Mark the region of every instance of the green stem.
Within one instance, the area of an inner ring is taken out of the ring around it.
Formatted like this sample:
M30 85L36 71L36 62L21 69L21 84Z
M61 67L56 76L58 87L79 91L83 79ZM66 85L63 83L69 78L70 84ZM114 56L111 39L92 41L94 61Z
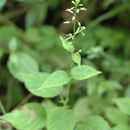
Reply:
M76 29L76 25L77 13L77 4L75 4L74 12L74 16L73 29L73 44L75 45ZM70 99L69 100L71 86L71 82L69 82L67 88L67 92L65 102L65 106L68 106L69 101ZM71 65L71 69L73 66L74 65Z
M67 91L65 103L67 103L65 105L67 106L68 105L70 98L69 100L71 86L71 83L69 82L67 87Z
M7 113L6 112L3 105L1 101L0 102L0 107L3 114Z
M76 23L77 11L77 4L75 4L74 19L73 28L73 44L75 44L75 40L76 32Z
M68 40L72 38L73 45L75 45L76 29L76 24L77 20L76 22L77 16L77 9L78 5L79 4L75 3L74 11L74 15L73 18L74 16L73 23L73 36L66 40ZM69 96L70 96L71 82L69 82L67 88L66 96L64 100L61 96L60 98L61 98L60 102L62 103L64 107L67 107L70 99ZM70 70L71 68L72 70L73 65L72 63Z

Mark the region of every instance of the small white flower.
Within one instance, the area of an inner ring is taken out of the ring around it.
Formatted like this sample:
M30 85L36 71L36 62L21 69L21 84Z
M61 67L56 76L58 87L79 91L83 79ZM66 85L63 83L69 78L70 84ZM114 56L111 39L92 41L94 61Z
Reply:
M74 14L74 12L70 9L66 9L67 12Z
M65 21L64 24L70 24L70 21Z
M84 30L87 28L84 26L82 26L81 29Z
M75 5L75 1L71 1L73 2L71 3Z
M87 9L83 7L79 9L82 11L86 11Z

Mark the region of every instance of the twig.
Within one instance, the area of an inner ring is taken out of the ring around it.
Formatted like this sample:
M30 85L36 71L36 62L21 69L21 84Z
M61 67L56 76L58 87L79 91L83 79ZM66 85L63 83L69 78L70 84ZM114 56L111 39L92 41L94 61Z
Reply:
M32 94L28 94L16 107L13 109L16 109L20 107L30 100L33 96Z

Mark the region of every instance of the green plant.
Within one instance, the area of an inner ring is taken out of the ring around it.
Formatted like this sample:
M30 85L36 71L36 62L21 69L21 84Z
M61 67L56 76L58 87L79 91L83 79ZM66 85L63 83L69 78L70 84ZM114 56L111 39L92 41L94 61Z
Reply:
M130 44L129 31L125 26L129 27L129 13L123 11L130 9L129 8L129 2L120 0L119 1L109 0L97 1L85 0L81 1L89 8L87 12L80 0L73 0L71 8L67 9L65 14L61 12L63 6L68 6L68 1L52 0L21 0L13 1L1 0L0 3L0 111L2 115L0 117L0 129L19 130L129 130L130 114L129 110L130 108L130 89L129 82L130 70L129 72L130 64L129 58ZM65 31L69 30L73 32L64 35L58 34L59 30L61 29L58 22L63 18L71 15L71 19L64 22L66 26ZM96 69L95 65L104 73L99 76L94 76L102 73ZM115 20L121 22L115 24ZM103 22L103 25L98 25ZM101 13L97 13L98 10ZM118 97L125 96L122 98Z

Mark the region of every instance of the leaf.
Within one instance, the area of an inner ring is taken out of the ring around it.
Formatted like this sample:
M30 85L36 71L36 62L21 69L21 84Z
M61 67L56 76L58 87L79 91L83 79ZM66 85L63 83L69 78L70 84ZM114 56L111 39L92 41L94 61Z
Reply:
M13 111L2 116L0 116L0 119L2 119L10 123L11 124L19 130L39 130L43 128L44 126L45 128L46 120L46 114L44 109L41 104L37 103L30 103L25 105L19 109Z
M53 72L45 81L41 87L40 90L44 88L51 88L60 87L66 84L70 81L70 79L65 71L60 70L56 70L58 71Z
M0 40L0 44L2 44L6 45L7 43L7 46L9 42L12 38L17 37L18 38L22 35L22 31L18 28L15 26L11 25L7 25L5 26L1 26L0 29L0 37L1 35Z
M63 87L47 88L43 88L40 90L39 90L44 82L49 76L49 74L45 73L38 72L35 72L31 73L21 73L20 75L22 83L23 81L25 85L28 90L33 94L37 96L44 97L54 97L61 93L61 92L63 89Z
M59 106L56 105L56 104L49 100L45 100L47 101L43 101L42 105L44 108L46 112L47 116L52 112L56 110L56 108L57 110Z
M92 117L88 117L80 122L77 126L75 130L110 130L110 128L108 124L102 117L98 116L90 116Z
M98 71L90 66L84 65L80 65L82 66L77 66L75 67L71 70L72 78L76 80L84 80L99 74L102 72Z
M72 53L74 52L74 47L72 43L73 42L69 42L64 39L61 37L60 38L64 49Z
M42 51L45 50L52 48L57 42L58 41L59 43L58 39L58 35L55 28L52 26L41 26L40 28L32 27L28 28L26 32L26 39L27 39L32 42L37 49L38 50Z
M34 26L41 25L44 20L45 20L47 12L48 6L44 1L44 4L40 3L42 4L35 3L35 5L32 1L33 5L32 3L27 13L26 12L25 23L26 28L29 28Z
M77 65L81 65L81 57L80 52L77 52L72 54L72 59Z
M60 108L50 113L48 117L47 124L47 130L73 130L75 125L75 119L73 111L65 108Z
M113 124L128 124L129 120L128 116L123 113L118 109L113 107L109 107L105 110L105 114L108 120Z
M118 98L120 99L116 99L115 102L121 111L126 114L130 116L130 98Z
M74 106L75 118L76 116L76 122L79 122L80 121L89 115L93 113L92 112L90 106L89 100L85 97L78 99Z
M21 81L20 73L24 73L23 72L27 73L38 72L39 69L38 66L37 62L29 55L25 53L21 52L16 52L18 53L12 53L9 58L8 63L8 67L11 74L17 79Z
M115 126L113 130L130 130L130 126L123 124L119 124L121 125L117 125L116 128Z
M0 9L6 4L6 0L0 0Z
M107 92L113 90L121 90L122 88L121 84L118 82L114 80L104 80L101 82L100 83L99 93L102 94L105 92Z

